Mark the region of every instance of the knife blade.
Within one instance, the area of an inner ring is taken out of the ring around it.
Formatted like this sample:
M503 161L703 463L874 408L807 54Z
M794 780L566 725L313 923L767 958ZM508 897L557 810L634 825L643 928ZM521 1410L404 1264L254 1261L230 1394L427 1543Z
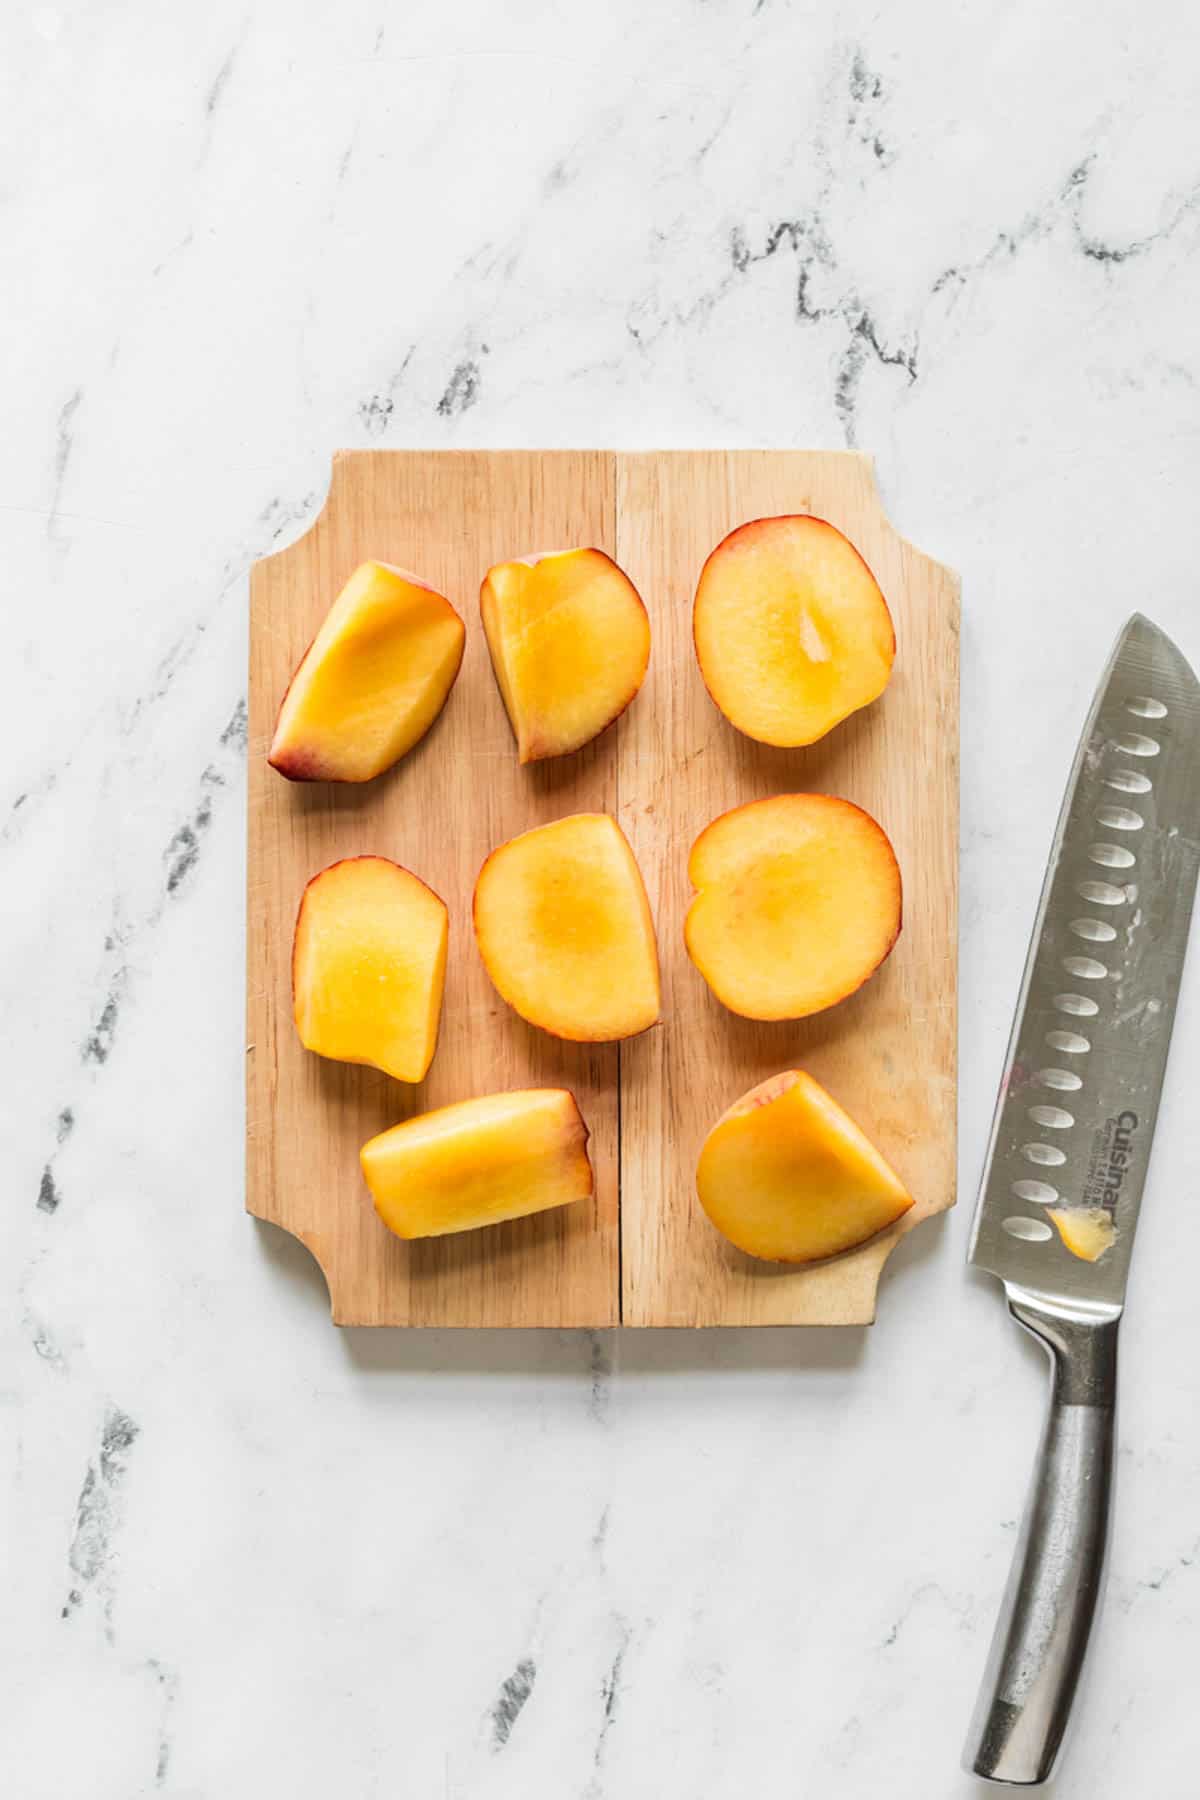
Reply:
M1121 633L1099 686L1080 742L1052 848L1001 1084L968 1260L1008 1280L1067 1298L1119 1304L1123 1297L1169 1044L1200 859L1200 683L1169 637L1137 615ZM1091 1262L1069 1251L1048 1214L1101 1212L1114 1230L1112 1246Z
M1170 638L1137 614L1121 632L1101 679L1077 750L1052 847L1005 1062L968 1255L969 1262L1002 1278L1013 1314L1049 1349L1054 1367L1052 1401L1034 1484L964 1759L969 1770L989 1779L1033 1786L1049 1778L1062 1741L1099 1597L1110 1512L1116 1381L1116 1338L1157 1115L1200 864L1200 683Z

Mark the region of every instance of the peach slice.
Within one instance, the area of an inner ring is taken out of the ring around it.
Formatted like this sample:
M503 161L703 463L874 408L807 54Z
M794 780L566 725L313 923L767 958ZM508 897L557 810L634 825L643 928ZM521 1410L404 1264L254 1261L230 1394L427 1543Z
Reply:
M573 1095L568 1090L546 1089L502 1093L453 1104L403 1122L368 1141L361 1150L361 1165L379 1217L390 1230L408 1240L488 1226L591 1197L594 1179L586 1147L589 1134Z
M515 734L520 764L574 752L610 725L635 697L645 677L650 653L650 628L645 606L631 581L603 551L587 548L540 554L491 567L481 587L481 616L496 677Z
M774 1076L753 1089L727 1111L709 1133L702 1148L697 1169L697 1193L708 1219L738 1248L757 1258L790 1263L807 1263L833 1256L860 1245L900 1219L914 1204L903 1183L855 1123L812 1076L795 1070Z
M718 999L734 1013L757 1020L796 1019L827 1008L859 988L891 952L901 926L901 875L890 841L875 820L852 803L826 795L783 795L749 803L719 816L695 839L687 869L696 893L685 919L684 936L688 953Z
M616 822L606 814L576 814L526 832L491 852L476 883L473 911L476 939L487 971L498 992L523 1019L558 1037L583 1041L605 1041L633 1036L657 1022L660 1008L659 970L653 922L641 875L631 849Z
M1110 1213L1103 1207L1052 1208L1047 1209L1049 1218L1054 1222L1064 1246L1079 1259L1095 1263L1109 1250L1116 1239L1116 1230Z
M346 582L295 672L281 705L268 761L289 780L363 782L381 773L409 751L430 728L446 701L461 664L465 639L465 624L448 600L412 574L373 560L360 565Z
M794 747L814 742L855 711L876 699L887 686L895 654L895 635L888 607L871 571L850 542L829 522L805 514L755 520L734 530L711 552L699 579L693 613L694 642L701 672L712 699L734 726L750 737L773 746Z
M329 1059L371 1065L404 1082L421 1082L429 1067L436 1047L447 955L448 911L441 899L411 872L380 856L362 856L335 862L309 881L302 897L294 937L292 972L295 1023L304 1046Z

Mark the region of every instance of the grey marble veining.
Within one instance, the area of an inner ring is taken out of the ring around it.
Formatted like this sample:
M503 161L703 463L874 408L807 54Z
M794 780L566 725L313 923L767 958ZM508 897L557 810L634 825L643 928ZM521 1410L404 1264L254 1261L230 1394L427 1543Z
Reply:
M173 7L118 0L103 9L38 3L4 20L6 367L0 522L8 609L0 831L5 903L3 1679L0 1785L13 1800L415 1796L422 1800L685 1800L969 1796L956 1762L1004 1576L1039 1423L1042 1371L990 1288L962 1268L968 1216L1040 871L1078 723L1116 626L1138 606L1200 657L1195 537L1200 213L1196 9L1161 1L875 8L861 0L685 0L585 8L540 0ZM962 1208L916 1233L888 1267L876 1329L842 1334L335 1334L306 1253L240 1213L246 571L317 514L336 446L599 444L854 445L872 452L898 528L963 573ZM1192 1201L1199 1155L1200 1000L1192 970L1183 996L1125 1330L1120 1486L1109 1603L1061 1800L1188 1800L1200 1744L1191 1680L1200 1589L1200 1449Z

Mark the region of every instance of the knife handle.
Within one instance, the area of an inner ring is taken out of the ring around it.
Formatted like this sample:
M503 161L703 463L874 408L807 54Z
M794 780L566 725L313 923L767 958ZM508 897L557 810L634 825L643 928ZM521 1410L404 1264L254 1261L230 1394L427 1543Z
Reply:
M1118 1309L1103 1315L1087 1314L1010 1285L1007 1292L1012 1315L1048 1349L1054 1367L1051 1400L1034 1477L964 1756L966 1771L996 1782L1036 1786L1050 1777L1067 1725L1102 1589L1113 1494Z

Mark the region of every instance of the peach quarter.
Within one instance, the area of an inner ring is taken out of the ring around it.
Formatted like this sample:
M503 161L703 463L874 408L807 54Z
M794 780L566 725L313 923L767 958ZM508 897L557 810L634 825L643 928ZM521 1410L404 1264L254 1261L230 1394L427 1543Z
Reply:
M294 1019L304 1047L328 1058L376 1067L399 1080L416 1084L425 1078L436 1048L447 956L448 912L442 900L411 872L379 856L360 856L333 863L308 883L301 900L294 936L292 968Z
M562 1089L535 1089L496 1094L453 1104L405 1121L366 1142L361 1152L361 1165L379 1217L398 1237L413 1239L481 1228L589 1198L593 1192L593 1174L587 1151L588 1130L572 1093Z
M465 640L464 623L449 601L414 575L374 560L360 565L346 582L295 672L281 706L268 761L290 781L368 781L399 760L424 736L444 706L461 664Z
M696 1188L703 1209L716 1228L739 1249L760 1259L806 1264L836 1255L862 1244L900 1219L914 1204L903 1183L853 1120L812 1076L793 1069L773 1077L748 1092L726 1112L708 1134L699 1157Z
M621 829L608 814L576 814L521 834L493 851L483 866L475 888L473 914L477 945L488 973L498 992L522 1018L553 1035L580 1041L607 1041L633 1036L657 1022L660 1010L659 968L653 921L639 868Z
M593 547L540 554L496 565L488 571L481 588L481 616L496 678L513 729L521 764L574 752L606 729L634 699L644 680L650 655L650 626L645 607L633 583L607 554Z

